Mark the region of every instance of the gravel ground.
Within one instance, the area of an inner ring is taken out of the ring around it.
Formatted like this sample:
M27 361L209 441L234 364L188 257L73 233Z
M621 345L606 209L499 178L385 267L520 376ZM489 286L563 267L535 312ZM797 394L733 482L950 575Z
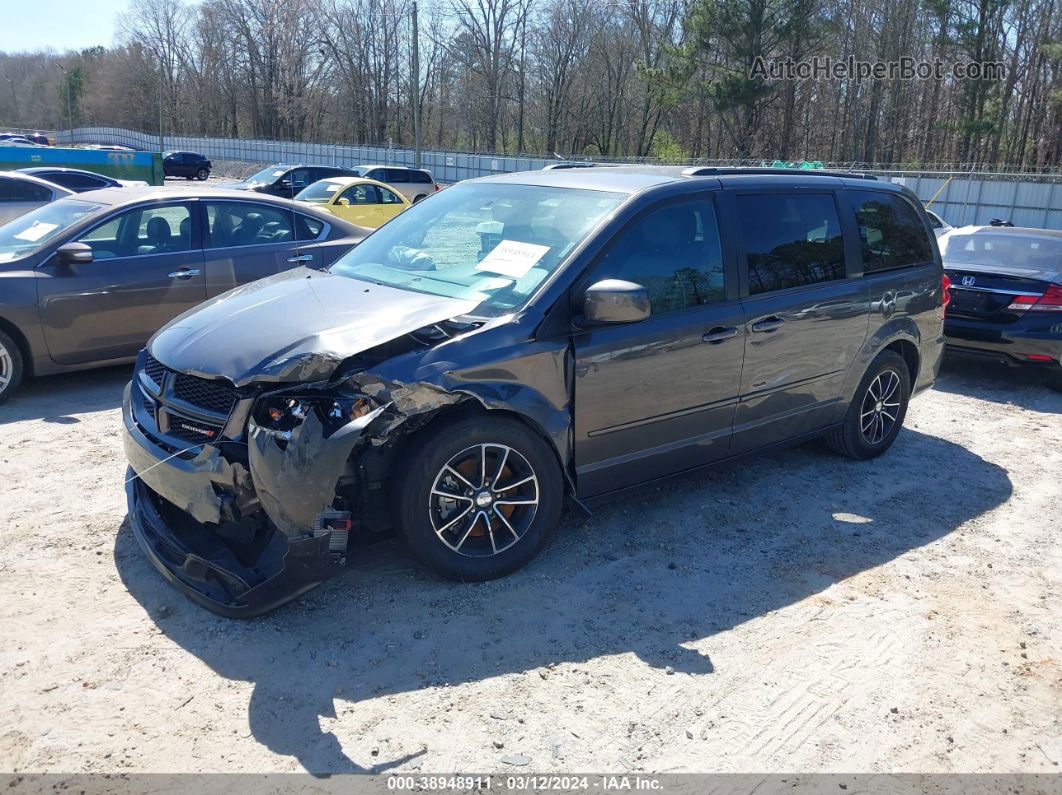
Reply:
M936 390L915 401L893 450L871 463L842 461L815 443L631 494L587 519L570 515L539 560L505 580L470 586L446 583L413 566L393 544L373 548L346 574L266 618L241 622L214 617L174 592L142 557L125 523L119 405L127 368L36 380L0 410L0 628L0 770L25 772L228 771L547 771L1056 772L1062 759L1062 445L1062 397L1011 371L949 364Z

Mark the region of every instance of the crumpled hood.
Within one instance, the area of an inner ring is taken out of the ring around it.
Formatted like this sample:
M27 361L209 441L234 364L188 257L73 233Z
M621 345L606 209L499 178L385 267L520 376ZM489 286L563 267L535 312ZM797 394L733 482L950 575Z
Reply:
M236 288L174 319L151 338L147 348L157 360L172 369L205 377L224 376L239 386L255 381L285 383L327 379L344 359L407 333L470 312L478 302L434 296L384 286L300 267Z

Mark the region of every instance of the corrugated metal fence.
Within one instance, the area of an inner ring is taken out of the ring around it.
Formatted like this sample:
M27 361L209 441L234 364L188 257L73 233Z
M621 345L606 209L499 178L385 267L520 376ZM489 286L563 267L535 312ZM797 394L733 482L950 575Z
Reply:
M1062 174L994 174L971 171L926 171L862 169L888 180L903 181L924 203L937 196L930 207L952 225L985 224L994 218L1009 220L1016 225L1062 230ZM245 139L231 139L183 136L165 136L166 149L186 149L200 152L212 160L248 161L265 163L298 162L341 165L372 164L412 166L415 161L413 149ZM437 180L448 183L490 174L539 169L557 160L547 158L423 150L422 165L431 171ZM55 133L59 142L85 142L122 144L145 150L158 149L158 135L119 128L90 127ZM697 165L734 165L734 161L722 162L696 161Z

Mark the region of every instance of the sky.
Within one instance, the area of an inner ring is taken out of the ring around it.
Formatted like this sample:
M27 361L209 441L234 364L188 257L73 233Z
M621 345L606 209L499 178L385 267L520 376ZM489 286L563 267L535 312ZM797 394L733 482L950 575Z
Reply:
M128 10L129 0L11 0L0 0L0 51L11 52L51 49L60 52L72 49L78 50L97 45L110 46L113 39L117 14Z

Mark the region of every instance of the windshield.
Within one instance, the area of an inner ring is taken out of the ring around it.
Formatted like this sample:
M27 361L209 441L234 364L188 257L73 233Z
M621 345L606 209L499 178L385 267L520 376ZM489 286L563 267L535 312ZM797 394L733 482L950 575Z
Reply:
M295 195L295 199L301 201L321 203L327 202L332 198L335 193L343 187L343 182L328 180L321 180L310 185Z
M0 262L6 262L31 253L82 219L108 205L80 200L63 199L48 204L14 219L0 227Z
M1058 240L1007 234L953 234L949 236L943 257L950 263L961 264L973 264L992 267L1011 267L1041 269L1054 269L1062 265L1062 240Z
M244 182L249 185L260 185L271 184L287 173L289 169L287 167L274 165L260 171L245 179Z
M363 241L331 267L333 273L395 287L446 297L480 301L474 315L497 316L522 306L542 282L559 267L569 253L626 198L626 194L499 183L468 183L450 188L400 214Z

